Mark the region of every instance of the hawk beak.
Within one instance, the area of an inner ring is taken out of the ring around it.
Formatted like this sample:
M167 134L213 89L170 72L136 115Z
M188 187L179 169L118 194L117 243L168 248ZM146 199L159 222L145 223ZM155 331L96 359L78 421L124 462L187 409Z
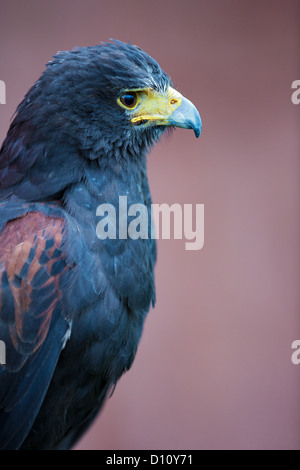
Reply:
M198 111L191 101L182 96L180 93L171 87L164 93L151 89L146 89L142 91L139 104L131 119L132 124L148 126L158 125L183 128L188 129L193 129L196 137L199 138L202 128L202 122Z
M191 101L183 97L182 96L182 101L180 105L170 116L167 120L168 125L188 129L193 129L197 139L200 136L202 128L202 122L198 111Z

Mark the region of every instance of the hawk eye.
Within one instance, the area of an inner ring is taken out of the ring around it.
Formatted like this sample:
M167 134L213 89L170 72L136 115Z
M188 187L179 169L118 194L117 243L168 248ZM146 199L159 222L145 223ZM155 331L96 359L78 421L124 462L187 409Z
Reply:
M133 92L130 92L123 94L119 99L121 103L124 107L132 109L133 108L136 106L138 100L137 98L137 94Z

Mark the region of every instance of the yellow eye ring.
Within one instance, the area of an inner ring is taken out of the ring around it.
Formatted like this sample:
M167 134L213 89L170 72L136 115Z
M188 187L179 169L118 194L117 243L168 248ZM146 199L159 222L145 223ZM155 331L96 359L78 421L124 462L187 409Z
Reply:
M137 105L139 101L138 94L135 92L127 91L129 92L126 92L119 97L117 101L118 101L119 105L126 109L134 109Z

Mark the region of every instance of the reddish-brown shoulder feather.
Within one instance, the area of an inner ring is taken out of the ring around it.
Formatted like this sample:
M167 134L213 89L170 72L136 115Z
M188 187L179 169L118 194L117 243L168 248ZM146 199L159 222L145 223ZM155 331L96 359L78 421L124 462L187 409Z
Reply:
M51 217L39 212L33 212L7 222L0 235L0 338L6 343L6 364L0 366L0 442L3 449L18 449L31 428L46 394L61 351L70 332L71 324L65 312L62 289L66 277L70 274L71 266L67 263L63 247L65 221L57 217Z
M34 353L44 341L48 332L53 312L61 298L60 279L69 268L66 261L62 247L63 234L65 226L64 220L57 218L52 218L42 213L34 212L8 222L0 235L0 285L6 285L5 289L0 291L0 316L9 327L9 333L12 344L16 351L26 356ZM13 307L6 312L7 288L13 300Z

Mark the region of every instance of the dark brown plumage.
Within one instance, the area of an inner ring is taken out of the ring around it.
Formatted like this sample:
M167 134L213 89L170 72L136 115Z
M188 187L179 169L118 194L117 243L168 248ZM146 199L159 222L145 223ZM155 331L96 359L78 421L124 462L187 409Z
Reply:
M146 315L155 302L154 267L156 256L155 240L150 239L99 239L96 233L98 205L108 203L116 207L120 195L128 196L128 204L141 203L150 211L151 199L147 180L146 153L168 126L193 128L198 137L201 129L200 117L193 105L170 87L170 80L155 61L136 46L117 42L57 54L38 81L29 91L20 105L0 151L0 339L6 343L6 364L0 367L0 447L4 449L50 449L71 447L93 419L122 374L129 369L134 358Z

